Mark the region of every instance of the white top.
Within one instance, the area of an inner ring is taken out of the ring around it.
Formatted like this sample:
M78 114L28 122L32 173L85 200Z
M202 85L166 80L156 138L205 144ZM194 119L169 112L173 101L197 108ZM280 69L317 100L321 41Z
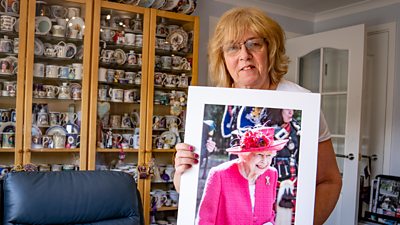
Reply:
M304 88L297 84L282 78L277 87L277 90L280 91L301 92L310 93L312 92ZM330 139L331 135L327 124L322 111L321 110L320 116L319 135L319 142L322 142L327 140Z
M251 184L249 181L249 189L251 204L252 208L252 212L254 213L255 197L255 184Z

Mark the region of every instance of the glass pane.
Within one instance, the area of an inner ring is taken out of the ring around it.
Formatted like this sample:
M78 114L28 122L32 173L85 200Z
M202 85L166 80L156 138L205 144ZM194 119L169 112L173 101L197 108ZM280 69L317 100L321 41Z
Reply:
M97 142L96 165L97 170L121 170L135 175L135 179L137 179L136 169L139 159L138 152L140 140L140 106L146 105L141 103L141 99L142 81L143 20L145 19L143 14L130 11L124 11L106 8L102 8L100 17L99 44L100 49L98 57L99 62L98 79L98 115L102 114L98 121L98 131Z
M323 63L324 67L322 79L323 86L322 87L322 92L332 92L347 91L348 66L348 54L349 56L348 50L342 50L330 48L323 48Z
M332 137L333 148L334 148L336 154L340 154L344 155L345 153L344 145L345 139L343 138ZM337 162L339 169L342 175L344 172L344 162L345 158L340 157L336 157Z
M299 84L304 87L315 93L320 92L319 90L320 74L320 49L317 49L300 58L299 73Z
M343 94L341 95L323 95L322 98L322 110L324 113L324 115L329 127L332 134L340 135L344 135L345 133L346 115L346 105L347 95Z
M0 12L1 17L0 32L0 103L0 172L3 167L9 168L13 166L14 160L14 156L16 145L15 135L16 131L16 111L22 112L24 110L20 109L16 110L17 106L17 78L19 39L19 1L1 1ZM20 95L21 97L23 92L21 91ZM22 105L18 107L19 109Z
M38 165L40 170L68 170L79 169L80 163L80 155L79 150L83 108L82 101L83 93L82 82L84 75L83 66L85 25L86 19L86 5L69 1L61 2L53 0L45 1L36 1L35 34L34 44L35 48L33 52L27 52L27 54L34 54L34 64L32 73L27 74L33 76L32 103L31 150L32 148L31 163Z

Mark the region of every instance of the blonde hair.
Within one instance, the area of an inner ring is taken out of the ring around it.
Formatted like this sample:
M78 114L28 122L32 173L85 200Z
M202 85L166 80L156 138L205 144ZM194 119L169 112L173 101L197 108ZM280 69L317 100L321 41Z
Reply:
M269 64L268 69L268 73L271 84L277 85L282 77L287 73L288 65L288 58L285 54L285 48L284 44L285 40L285 36L284 32L278 23L269 17L262 11L255 8L243 7L232 9L224 13L217 24L214 34L209 43L208 49L209 67L210 74L208 74L213 85L221 87L232 87L233 81L225 65L224 57L222 47L227 43L238 42L247 32L253 32L262 38L265 38L268 46L268 60Z

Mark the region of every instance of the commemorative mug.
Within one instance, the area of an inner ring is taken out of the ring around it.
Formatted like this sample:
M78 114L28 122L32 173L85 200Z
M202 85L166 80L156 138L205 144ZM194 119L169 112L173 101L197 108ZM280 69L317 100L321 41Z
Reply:
M34 71L33 75L36 77L44 77L45 65L42 63L34 63Z
M100 67L98 73L98 81L102 82L106 82L107 81L106 77L107 73L107 68Z
M8 53L13 51L13 40L9 39L8 36L5 35L4 37L0 39L0 52L4 52Z
M58 37L65 37L65 27L61 25L60 25L56 24L58 25L53 25L51 31L52 29L52 35Z
M122 117L121 122L121 126L119 127L126 128L132 128L133 126L132 118L127 114L129 113L124 113L124 115Z
M135 45L135 34L131 33L126 33L125 36L125 44L128 45Z
M15 25L17 21L17 18L12 16L6 15L1 15L0 18L0 30L5 31L13 31Z
M176 87L178 83L178 79L176 75L172 74L167 74L165 77L164 81L163 79L163 85L167 87Z
M49 98L55 98L58 94L60 90L58 86L48 85L43 85L44 89L46 93L46 97Z
M116 133L112 134L112 147L117 148L118 148L123 139L123 138L121 134L114 134Z
M80 135L78 134L67 134L66 139L66 147L69 148L75 148L79 147L80 143Z
M68 11L67 9L60 5L52 5L51 7L50 5L51 16L54 18L65 18L67 15Z
M109 91L109 96L111 97L111 101L114 102L123 102L124 92L124 90L122 89L118 89L110 88Z
M100 86L99 85L98 94L98 99L101 101L105 101L107 100L108 86L104 85Z
M76 17L80 17L80 9L75 7L71 7L67 9L67 17L71 19L71 18Z
M69 66L59 66L58 74L59 78L66 79L68 79L70 74L70 72L71 70Z
M172 115L166 115L165 118L165 123L166 128L171 128L172 123L173 124L176 124L178 127L181 123L181 119L179 117Z
M6 133L2 133L2 148L14 148L15 146L15 133L13 132L8 132Z
M121 115L110 115L110 127L115 128L119 128L121 125Z
M43 148L54 148L54 145L52 136L48 135L44 135L42 138L42 142Z
M60 119L60 112L49 112L49 118L50 126L60 125L61 124Z
M108 29L102 29L102 31L100 35L101 39L102 40L107 42L112 40L112 38L115 34L115 31Z
M66 57L67 53L67 44L65 42L61 41L59 43L55 45L55 48L57 52L57 57L64 58Z
M74 75L74 79L76 80L80 80L82 79L83 71L83 64L81 63L73 63L72 66L73 73Z
M55 148L65 148L66 138L66 136L62 134L56 133L53 136L54 149Z
M154 85L157 86L162 86L163 84L164 78L165 80L166 75L165 73L157 72L155 72L154 77Z
M187 88L189 85L189 81L188 77L184 74L182 74L182 75L178 77L178 85L177 85L178 87Z
M6 122L10 121L11 117L10 119L11 115L11 111L6 109L0 109L0 122Z
M152 120L153 122L153 129L160 129L165 128L165 117L160 115L154 115Z
M18 53L19 51L19 38L14 38L13 43L13 51L14 53Z
M51 78L58 78L59 76L59 66L55 65L46 65L46 77Z
M172 57L170 56L161 56L161 64L163 69L171 69L172 63Z
M19 1L17 0L3 0L1 1L1 5L4 9L5 14L6 13L9 12L14 13L18 13L19 11Z
M128 102L131 103L135 101L135 97L136 91L135 89L127 89L125 90L124 91L124 102Z

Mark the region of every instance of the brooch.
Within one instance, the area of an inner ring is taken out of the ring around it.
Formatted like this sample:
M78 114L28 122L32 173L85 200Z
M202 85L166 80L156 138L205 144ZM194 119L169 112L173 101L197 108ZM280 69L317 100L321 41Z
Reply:
M268 176L266 176L266 184L269 185L270 185L270 177Z

